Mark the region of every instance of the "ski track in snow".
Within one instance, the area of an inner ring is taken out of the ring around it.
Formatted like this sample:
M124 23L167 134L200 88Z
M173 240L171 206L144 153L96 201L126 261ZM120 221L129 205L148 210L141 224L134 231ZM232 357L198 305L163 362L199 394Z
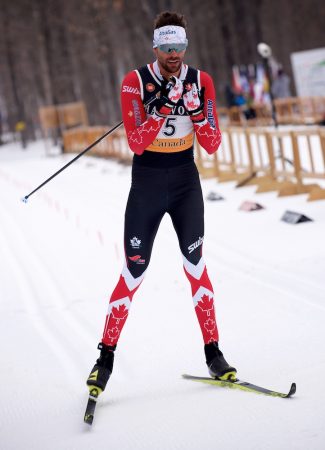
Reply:
M51 172L62 158L42 159L39 152L24 162L24 156L5 160L0 176L0 246L6 274L1 292L7 300L3 305L11 337L4 365L14 372L14 382L19 383L12 393L5 392L1 416L4 432L0 434L0 448L5 450L36 449L70 450L75 449L179 449L220 448L228 450L322 449L325 441L322 405L325 397L321 392L315 397L316 376L325 366L325 359L315 357L322 351L320 326L323 321L325 286L307 277L302 278L293 270L285 270L251 252L249 247L232 245L221 235L213 235L208 225L208 242L203 248L213 285L215 274L222 279L217 289L217 308L229 324L231 314L239 334L222 324L224 340L243 372L247 373L252 353L260 356L249 380L275 389L286 390L292 380L298 383L297 398L288 401L204 386L180 379L181 370L203 375L202 347L192 305L188 303L190 290L182 270L181 256L177 259L177 241L170 222L164 220L159 230L149 271L131 310L130 316L122 335L113 375L108 390L100 399L92 431L82 425L82 417L86 403L85 379L97 355L96 346L107 309L109 289L114 286L122 265L122 229L124 208L130 180L129 170L106 161L94 159L76 164L73 187L64 178L35 199L35 209L22 210L28 206L14 204L23 188L29 190L27 173L35 163L39 171ZM170 267L164 269L169 277L170 289L160 285L161 271L160 259ZM259 323L269 315L272 322L279 318L275 335L262 336L264 326L269 334L273 324ZM243 303L232 297L219 305L219 295L248 296ZM247 330L240 315L252 315L252 308L255 318ZM101 183L106 183L112 180L112 186L103 185L104 193L98 192L98 202L91 201ZM52 223L56 232L52 244L46 225ZM83 257L96 258L87 262L88 272L80 261ZM6 371L1 384L7 387L10 381ZM112 275L104 287L97 286L98 281L105 284L106 273ZM40 215L45 216L41 225L33 226ZM71 240L60 242L60 233L66 234ZM157 337L155 321L156 315L161 331ZM209 219L214 206L210 203L207 207ZM139 321L143 321L147 328L139 330ZM102 302L93 301L92 296L104 298ZM57 255L66 249L67 258ZM173 318L168 313L168 308L173 308ZM36 385L41 389L41 396L37 395ZM93 180L86 187L83 180ZM286 331L290 319L291 332ZM172 290L174 299L167 296ZM186 337L179 341L179 333Z
M286 297L296 299L308 305L325 312L325 306L324 302L325 294L325 287L316 283L312 283L296 276L291 273L285 273L281 270L275 269L271 264L267 264L253 257L249 254L233 248L220 240L210 239L209 244L204 247L204 255L209 257L210 262L209 266L222 266L222 269L227 271L229 275L236 279L240 276L248 279L252 282L260 285L265 288L282 294ZM165 232L164 239L171 245L172 241L170 238L170 234ZM308 301L308 297L314 298L318 301Z
M11 264L11 268L15 279L19 281L19 288L21 292L21 298L24 302L26 310L31 318L36 318L33 323L41 338L45 340L52 351L60 362L61 367L65 370L66 376L73 380L78 372L78 367L73 367L73 360L70 355L66 354L66 340L68 335L75 339L83 338L86 342L89 337L65 306L62 293L58 287L52 274L48 272L35 252L31 247L12 217L0 207L0 219L4 230L8 232L2 239L2 245L6 252L6 255ZM70 333L64 332L64 338L61 343L58 339L59 335L57 331L58 326L69 330ZM47 303L45 312L44 309L44 297ZM39 321L39 315L43 315L43 320ZM32 277L26 270L27 266ZM47 325L42 327L43 322ZM34 280L38 280L36 284Z

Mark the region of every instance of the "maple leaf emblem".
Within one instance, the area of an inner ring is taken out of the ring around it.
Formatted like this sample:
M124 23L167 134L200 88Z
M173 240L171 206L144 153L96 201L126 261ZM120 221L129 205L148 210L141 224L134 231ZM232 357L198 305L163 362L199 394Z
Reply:
M219 146L221 142L221 135L219 131L220 130L215 130L210 127L210 124L207 123L207 124L203 126L198 128L196 132L197 134L198 135L204 137L205 135L208 139L211 138L211 145L212 147Z
M150 134L148 133L159 131L159 130L161 126L161 123L162 117L160 121L154 121L156 123L152 123L148 129L146 129L147 126L147 122L145 122L139 127L138 127L134 130L129 132L128 135L128 139L130 142L134 142L138 144L140 144L143 142L143 138L142 134Z
M211 335L215 330L215 325L216 325L214 320L210 319L209 319L204 323L204 327Z
M115 328L108 329L107 333L109 337L111 340L115 340L119 335L120 332L118 328L117 327L113 327Z
M132 237L134 238L130 239L130 243L132 247L139 247L141 243L141 240L136 237Z
M196 104L194 101L195 100L191 100L187 102L187 105L186 105L189 110L191 110L191 111L195 109L197 105Z
M207 313L207 316L211 316L210 315L211 310L213 310L213 296L211 297L205 294L204 294L201 299L197 304L197 305L201 311Z
M125 304L122 305L117 306L119 307L113 307L111 313L115 320L116 318L117 322L118 324L120 320L125 320L128 314L128 309Z

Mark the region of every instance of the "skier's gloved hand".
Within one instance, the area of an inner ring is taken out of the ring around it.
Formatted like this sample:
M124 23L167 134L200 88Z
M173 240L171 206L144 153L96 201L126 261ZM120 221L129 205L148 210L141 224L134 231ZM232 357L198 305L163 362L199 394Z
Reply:
M192 84L188 84L185 88L185 92L183 96L184 105L187 112L193 122L199 124L205 122L205 116L203 111L204 109L204 92L205 88L203 87L199 92L195 83Z
M163 83L160 95L160 106L158 110L159 111L159 115L163 116L167 116L172 110L172 109L178 102L182 96L183 92L183 84L181 80L174 76L172 76L168 82Z

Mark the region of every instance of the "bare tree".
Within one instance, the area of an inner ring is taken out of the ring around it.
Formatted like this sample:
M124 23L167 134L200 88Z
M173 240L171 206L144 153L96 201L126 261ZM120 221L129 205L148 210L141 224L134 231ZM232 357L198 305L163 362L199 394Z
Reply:
M188 32L190 43L186 58L187 62L211 73L216 83L218 103L222 103L226 83L230 81L232 65L255 63L259 59L255 48L259 41L269 42L277 58L290 74L290 52L323 46L323 29L325 21L325 6L317 0L299 0L272 0L252 0L248 2L232 0L180 0L176 3L171 0L82 0L0 0L0 24L2 32L0 42L0 114L12 130L19 121L25 121L30 137L38 126L38 109L40 105L56 104L82 100L86 103L90 120L94 124L111 124L120 119L119 93L121 81L127 72L153 60L151 45L153 20L160 11L176 8L188 18Z

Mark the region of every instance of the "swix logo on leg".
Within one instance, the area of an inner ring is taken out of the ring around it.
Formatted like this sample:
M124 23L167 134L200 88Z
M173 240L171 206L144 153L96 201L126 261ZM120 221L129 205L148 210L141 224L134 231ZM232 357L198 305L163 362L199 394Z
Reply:
M199 237L199 239L190 245L189 244L188 249L189 253L191 253L203 243L204 237Z
M131 239L130 240L130 244L132 248L140 248L141 246L141 240L139 239L135 236Z

